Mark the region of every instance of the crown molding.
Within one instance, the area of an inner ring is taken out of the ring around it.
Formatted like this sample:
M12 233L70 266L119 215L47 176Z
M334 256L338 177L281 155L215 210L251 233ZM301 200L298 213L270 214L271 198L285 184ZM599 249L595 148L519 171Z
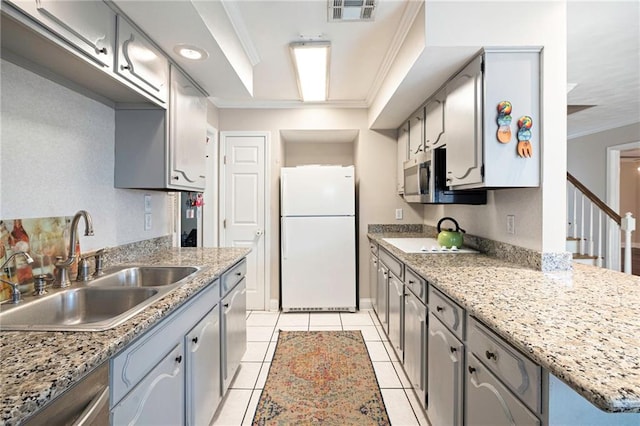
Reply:
M299 100L232 100L213 97L208 97L209 101L214 104L217 108L226 109L279 109L330 108L343 108L366 109L370 106L363 100L328 101L324 102L303 102Z
M396 31L385 56L379 68L375 78L367 96L366 103L370 106L388 74L415 20L418 16L418 13L424 2L422 1L408 0L399 23Z
M224 9L245 52L252 66L256 66L261 60L257 50L250 36L238 6L239 2L236 0L220 0L221 3Z

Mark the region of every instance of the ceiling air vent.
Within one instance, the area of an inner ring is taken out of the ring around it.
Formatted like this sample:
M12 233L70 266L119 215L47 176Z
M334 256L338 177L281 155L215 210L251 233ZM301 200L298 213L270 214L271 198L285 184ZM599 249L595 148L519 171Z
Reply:
M328 0L328 22L343 22L366 21L373 21L376 3L377 0Z

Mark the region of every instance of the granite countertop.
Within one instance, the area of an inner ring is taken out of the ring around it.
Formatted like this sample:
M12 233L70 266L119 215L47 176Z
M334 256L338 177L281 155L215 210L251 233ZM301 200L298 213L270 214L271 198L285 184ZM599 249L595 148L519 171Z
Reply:
M123 324L112 329L98 332L42 332L0 331L0 423L10 425L19 423L123 348L134 339L166 316L248 254L250 250L243 248L175 248L137 259L133 264L182 265L202 266L201 270L183 284Z
M541 272L480 254L407 254L381 239L386 238L432 236L418 233L369 233L368 236L457 302L476 318L598 407L608 412L640 412L640 277L586 265L575 264L572 271L554 272Z

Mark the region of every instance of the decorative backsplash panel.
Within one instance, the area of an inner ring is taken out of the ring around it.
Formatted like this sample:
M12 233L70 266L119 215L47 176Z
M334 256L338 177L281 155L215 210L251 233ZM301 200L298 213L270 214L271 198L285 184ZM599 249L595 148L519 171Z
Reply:
M14 253L20 251L26 252L35 260L30 266L22 256L18 256L8 264L0 272L0 278L21 284L21 291L28 291L33 281L33 277L42 274L48 274L53 275L56 256L66 257L68 252L69 232L71 217L51 217L45 218L0 220L0 264L4 264L7 259ZM1 282L0 291L0 301L8 299L10 293L10 285ZM75 275L76 264L70 268L71 273Z

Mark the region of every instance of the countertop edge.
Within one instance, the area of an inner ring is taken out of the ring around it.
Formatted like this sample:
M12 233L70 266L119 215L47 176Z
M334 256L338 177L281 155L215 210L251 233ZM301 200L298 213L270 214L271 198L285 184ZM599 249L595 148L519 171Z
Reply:
M587 383L576 380L568 370L561 365L554 363L551 357L538 354L532 345L513 336L501 328L492 317L488 316L473 305L459 298L439 285L437 274L425 276L414 263L409 254L403 252L382 239L402 237L409 238L430 237L431 235L416 233L376 233L368 232L367 237L374 241L416 272L465 309L468 314L476 318L506 341L549 372L562 381L596 407L610 413L640 413L640 400L616 399L600 391ZM542 277L545 272L532 270L500 259L490 258L495 261L496 267L505 266L526 269L534 273L539 273ZM485 254L473 254L468 256L480 256L488 258ZM454 256L465 256L457 254Z
M4 331L0 332L0 348L6 350L11 342L11 336L20 336L24 339L32 338L36 341L48 341L48 347L53 347L56 339L62 341L72 335L79 339L86 338L100 332L100 337L104 337L106 342L102 344L95 343L97 347L93 354L65 370L66 374L61 373L56 379L47 381L51 385L33 393L26 392L9 397L3 395L0 414L0 424L12 425L21 423L25 421L96 368L104 363L133 341L160 321L173 313L199 292L252 251L246 248L184 249L174 248L144 257L120 265L155 264L171 264L170 260L158 260L185 257L185 264L202 267L199 271L183 283L121 325L105 331L91 332ZM222 264L215 267L205 261L207 251L211 253L225 253L229 255ZM37 375L38 366L32 366L31 371L24 371L23 376ZM0 385L6 385L6 373L0 370ZM1 360L6 368L7 358L3 356ZM201 258L190 262L186 261L191 257ZM45 346L41 343L35 346ZM94 341L98 339L87 339Z

